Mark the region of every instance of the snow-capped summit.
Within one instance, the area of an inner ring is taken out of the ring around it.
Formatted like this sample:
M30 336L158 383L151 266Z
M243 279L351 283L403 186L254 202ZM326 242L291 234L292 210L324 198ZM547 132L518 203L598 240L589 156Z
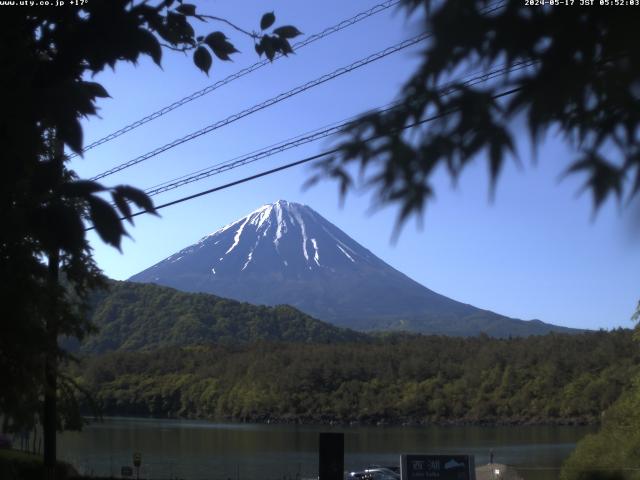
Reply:
M280 200L264 205L236 221L223 227L153 266L131 277L130 281L155 283L193 292L205 292L256 304L289 304L319 319L362 330L393 328L436 333L473 334L483 331L499 335L545 333L555 327L543 323L514 320L455 301L434 292L414 281L384 262L306 205Z
M372 264L383 263L371 253L323 218L308 206L279 199L275 203L264 205L238 220L206 236L196 243L180 251L145 271L145 281L163 282L167 277L167 270L172 278L181 273L192 276L195 269L210 276L223 276L246 273L271 273L278 271L285 277L308 276L308 272L321 269L340 270L358 262ZM137 281L140 274L132 278Z

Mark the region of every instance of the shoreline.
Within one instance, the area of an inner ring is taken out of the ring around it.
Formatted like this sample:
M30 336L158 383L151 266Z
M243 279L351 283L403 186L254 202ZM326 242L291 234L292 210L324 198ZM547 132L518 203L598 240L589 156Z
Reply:
M140 413L126 414L115 412L109 412L100 416L105 419L112 418L202 421L214 423L234 424L279 425L321 426L332 427L490 427L541 427L564 426L597 426L601 423L596 418L576 417L549 419L479 419L443 419L439 420L423 419L403 419L381 418L349 419L339 419L327 417L320 417L282 416L278 417L264 416L254 416L245 418L213 417L202 417L171 415L162 416L152 415L145 415ZM84 415L84 418L89 419L93 422L101 418L91 415Z

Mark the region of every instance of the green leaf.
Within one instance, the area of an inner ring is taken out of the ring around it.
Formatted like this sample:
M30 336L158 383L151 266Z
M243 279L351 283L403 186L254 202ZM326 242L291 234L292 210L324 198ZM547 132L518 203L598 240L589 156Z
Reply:
M51 234L51 238L56 248L60 248L72 254L77 254L83 249L85 236L84 227L79 213L74 207L60 203L57 203L46 208L42 212L44 215L43 219L48 230Z
M176 9L176 11L185 15L191 16L195 15L196 10L196 6L192 4L181 4L183 5L179 5Z
M210 54L208 50L203 46L199 46L195 51L193 56L193 60L196 66L201 70L208 74L210 68L212 64L212 59Z
M177 45L180 40L180 36L176 29L169 25L169 21L159 24L156 29L156 33L163 39L173 45Z
M229 42L225 42L225 44L220 48L213 50L214 54L220 59L226 61L231 61L230 55L239 51Z
M214 32L206 36L204 41L211 49L216 56L220 59L226 61L231 61L229 55L238 52L234 45L227 41L227 37L221 32Z
M121 192L114 190L112 193L112 198L115 204L122 214L126 219L129 223L133 225L133 220L131 217L131 209L129 205L127 200Z
M156 210L150 197L146 195L143 191L133 187L126 185L120 185L116 187L115 186L114 190L134 203L148 213L157 214Z
M60 193L65 196L70 197L86 197L92 194L107 189L100 184L96 182L88 180L80 180L78 181L68 182L63 184L60 188Z
M297 28L293 26L288 25L284 26L274 29L273 32L274 34L286 39L294 38L302 34Z
M119 250L122 236L126 234L118 215L115 210L107 201L95 196L90 196L88 199L91 220L100 238L106 243L113 246Z
M257 42L254 46L256 53L261 57L264 52L264 49L262 45L258 43Z
M138 42L138 46L141 52L148 54L157 65L161 65L162 51L160 44L155 36L149 30L142 28L138 28L136 34L136 41Z
M85 233L83 223L77 210L70 206L63 205L59 205L57 215L55 222L56 224L55 228L59 232L60 246L65 250L69 252L78 252L82 250L84 246Z
M80 122L75 117L65 122L61 122L58 128L58 132L60 139L72 149L76 153L82 155L83 134Z
M622 196L622 183L624 179L624 172L617 166L609 162L594 151L586 151L584 156L574 161L565 171L561 177L565 177L571 174L582 172L587 175L587 179L584 184L583 190L590 190L592 197L595 209L598 209L611 194L619 198Z
M207 35L204 40L213 50L217 46L225 42L227 39L226 35L222 32L216 31Z
M272 61L275 55L276 51L273 38L267 35L262 37L260 44L265 54L270 61Z
M287 56L288 54L293 53L293 49L291 47L289 43L285 38L279 37L273 37L273 42L277 51L280 51L283 55Z
M270 12L264 14L261 19L260 26L261 30L265 30L272 26L275 21L275 16L274 12Z
M82 81L80 83L81 87L86 91L93 97L106 98L110 98L110 96L103 86L101 84L94 82L90 82Z
M494 141L489 143L489 158L490 180L491 187L492 191L495 189L495 185L497 181L499 175L502 168L502 147L500 143Z
M173 12L169 12L166 16L166 28L168 35L176 40L171 43L186 43L194 46L194 41L195 33L186 16Z

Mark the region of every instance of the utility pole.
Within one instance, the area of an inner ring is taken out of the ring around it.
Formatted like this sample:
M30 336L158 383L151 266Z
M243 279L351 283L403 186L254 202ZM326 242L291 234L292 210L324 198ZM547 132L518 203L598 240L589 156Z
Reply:
M50 300L50 307L46 321L45 381L43 419L43 427L45 480L56 480L56 469L57 447L56 443L57 419L57 365L59 305L58 300L60 251L58 245L50 245L48 255L48 277ZM64 154L63 145L56 132L50 135L50 143L51 161L55 163L54 176L52 190L52 196L62 180L63 170L63 158Z

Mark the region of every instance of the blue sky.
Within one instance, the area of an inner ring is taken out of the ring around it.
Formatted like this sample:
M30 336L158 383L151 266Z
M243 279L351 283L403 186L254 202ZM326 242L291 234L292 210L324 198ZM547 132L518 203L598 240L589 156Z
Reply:
M594 216L589 195L579 195L581 178L558 179L573 154L562 141L551 134L540 148L535 165L524 133L519 139L522 166L510 162L500 178L494 202L490 201L486 164L481 160L468 169L454 188L445 174L436 177L437 197L425 214L421 229L413 219L406 224L397 243L391 242L396 213L393 207L370 213L370 194L350 194L341 209L336 184L325 182L305 191L301 186L311 174L309 167L300 167L163 210L161 218L139 217L121 253L101 243L94 234L89 234L99 266L112 278L123 280L264 204L280 199L306 203L391 265L438 293L513 317L584 328L632 327L629 319L640 296L638 230L633 228L632 211L609 202ZM176 148L103 180L110 185L125 183L145 188L389 103L418 62L418 46L386 58ZM394 8L307 47L295 55L271 64L128 134L88 152L83 159L75 159L71 165L83 177L89 177L196 130L416 34L416 26ZM165 50L162 71L146 58L136 66L121 64L94 77L106 87L112 98L100 102L100 118L94 117L84 122L86 144L257 61L251 40L221 25L204 25L203 33L219 28L229 35L241 52L230 62L215 61L208 78L194 67L189 57ZM307 2L291 1L226 1L199 1L200 11L228 19L250 30L257 29L261 14L274 9L278 25L293 24L310 35L377 4L375 0ZM326 139L153 198L162 203L311 155L331 146Z

